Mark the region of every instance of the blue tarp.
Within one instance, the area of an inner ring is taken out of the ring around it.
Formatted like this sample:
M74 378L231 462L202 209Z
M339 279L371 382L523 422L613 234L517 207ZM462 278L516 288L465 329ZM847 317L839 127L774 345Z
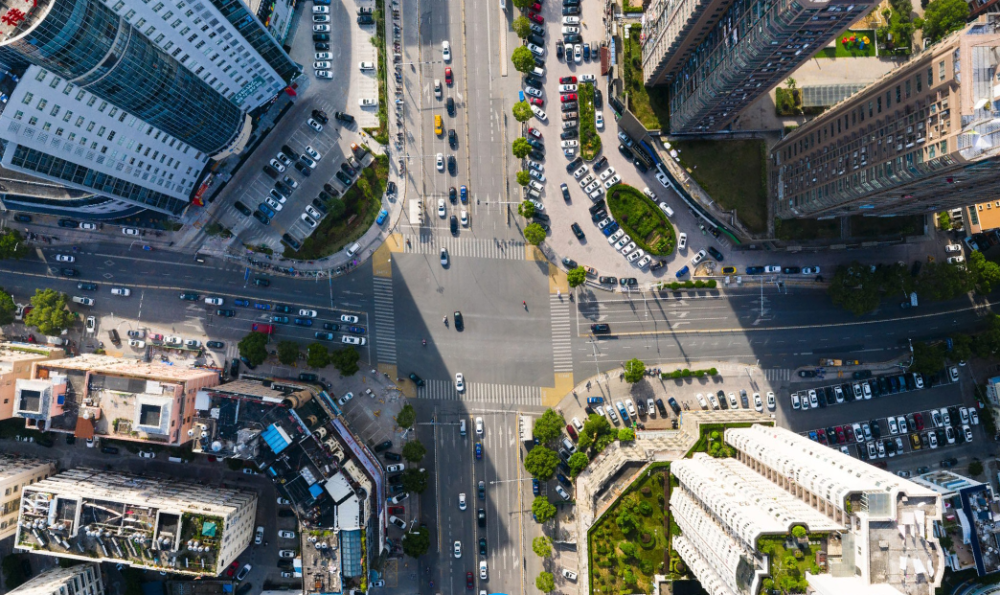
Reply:
M308 492L315 498L317 498L323 494L323 488L317 483L312 484L314 485L309 486Z
M278 454L290 445L289 441L276 425L272 424L263 432L262 436L269 447L275 454Z

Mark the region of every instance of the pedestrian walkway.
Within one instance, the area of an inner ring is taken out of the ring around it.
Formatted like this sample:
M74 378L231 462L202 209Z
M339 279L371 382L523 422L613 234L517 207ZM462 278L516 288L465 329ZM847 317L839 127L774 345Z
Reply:
M573 363L571 338L572 334L571 321L568 296L560 295L550 295L553 354L553 371L557 373L573 371Z
M771 382L778 381L787 381L791 379L793 370L789 369L763 369L765 379Z
M374 310L376 349L377 359L380 363L395 365L397 360L392 279L383 277L373 277L374 291Z
M456 389L453 382L445 380L427 380L424 387L417 389L417 399L423 399L453 401L494 403L508 405L531 406L541 406L541 387L483 383L467 383L463 393L459 393Z
M508 240L504 243L499 243L493 239L485 239L437 236L428 233L419 235L413 234L404 234L405 252L417 254L431 254L438 255L441 249L445 247L451 257L464 257L515 260L525 260L525 242Z

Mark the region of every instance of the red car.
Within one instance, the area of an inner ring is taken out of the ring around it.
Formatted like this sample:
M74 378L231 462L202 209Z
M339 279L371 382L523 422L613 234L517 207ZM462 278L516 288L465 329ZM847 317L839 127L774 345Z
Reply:
M544 19L540 14L534 13L530 13L529 11L529 19L539 24L543 24L544 23Z
M571 438L575 441L579 438L578 437L576 430L572 425L568 424L566 427L567 432Z
M820 428L821 429L816 430L818 437L819 442L822 444L828 444L826 433L824 429Z
M530 134L536 138L542 139L542 135L540 131L534 128L529 127L528 132Z
M561 77L559 80L560 84L576 84L577 82L577 77L573 76L568 76L564 77Z
M226 572L227 577L233 577L236 571L239 567L239 561L235 560L228 568Z
M922 414L918 413L915 413L914 416L917 431L922 431L924 428L924 423L922 418Z
M541 4L536 2L529 7L530 8L528 9L536 12L540 12L541 10Z
M846 442L846 437L843 429L840 425L836 427L837 441L840 445Z
M844 431L847 438L847 443L855 443L855 435L852 426L845 426Z
M566 102L577 101L577 94L573 93L569 93L571 94L565 94L561 95L561 102L565 103Z
M445 70L445 81L447 85L452 85L453 83L453 75L452 70L450 67L446 67Z
M405 513L405 507L401 506L390 506L389 509L389 514L394 515L401 515Z
M538 105L536 106L543 107L544 105L544 100L539 98L530 97L528 100L531 104Z
M467 589L472 590L474 587L474 581L473 574L471 571L466 573L466 583Z

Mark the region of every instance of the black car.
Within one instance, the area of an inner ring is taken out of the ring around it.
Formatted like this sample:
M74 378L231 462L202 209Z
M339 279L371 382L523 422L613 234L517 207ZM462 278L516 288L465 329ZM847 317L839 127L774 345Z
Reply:
M603 169L607 165L608 161L607 156L602 156L593 166L593 171L597 172Z
M329 50L331 46L327 43L319 42L315 42L314 47L316 51L322 51Z
M577 223L573 223L571 226L571 229L576 237L581 240L585 239L585 234Z
M262 169L264 172L266 174L274 179L278 179L278 171L269 165L264 165Z
M263 287L267 287L270 285L270 281L266 279L262 278L255 278L254 281L254 285L256 286Z
M234 201L233 205L236 210L245 216L251 216L252 212L248 207L239 201Z
M602 93L599 89L595 89L594 92L593 99L594 107L600 109L603 105Z
M274 187L278 192L282 193L286 197L290 196L294 189L286 184L282 181L276 181Z
M255 210L252 214L252 216L264 225L270 225L270 220L268 216L259 210Z
M324 124L328 123L329 119L325 111L321 110L312 110L312 116L321 123Z
M712 246L708 246L707 250L710 255L718 261L723 261L724 257L722 253Z
M543 161L545 158L545 153L534 149L528 154L531 158L537 161Z
M119 454L119 450L117 447L109 446L105 446L101 448L101 452L107 454L111 454L115 455Z
M454 320L454 324L456 331L462 331L464 328L464 319L460 311L455 311L453 316Z
M485 557L487 556L487 542L485 538L481 538L478 543L479 547L479 555Z
M377 453L387 450L392 446L392 440L387 440L375 446L373 450Z
M75 444L75 436L72 434L66 434L66 444L71 445Z
M576 6L580 5L580 0L563 0L563 5L566 6Z
M617 283L617 279L614 277L604 276L600 276L598 279L599 283L604 284L609 284L613 285Z
M538 24L531 24L530 29L532 32L543 37L545 34L545 30L543 26Z
M17 214L14 218L15 221L23 223L30 223L32 220L31 216L22 214Z
M545 45L545 42L543 38L535 34L529 34L526 39L529 42L540 47Z
M564 37L564 41L568 44L582 43L582 36L578 34L565 34Z
M649 269L650 271L654 271L659 269L665 266L665 262L660 260L656 260L650 265Z
M356 20L359 25L367 25L374 24L374 20L372 16L368 14L363 14L358 16Z
M477 514L477 522L479 527L484 528L486 527L486 516L485 509L479 507Z
M287 233L284 233L280 240L286 244L294 250L297 251L301 249L301 243L297 240Z
M295 169L297 170L305 176L308 177L311 175L311 169L305 164L300 161L294 164Z
M456 149L458 146L457 135L455 129L449 129L448 133L448 137L449 145L452 149Z
M940 462L940 466L943 468L950 468L955 466L958 462L957 458L952 457L952 458L945 459Z
M869 423L870 429L874 438L878 440L881 436L881 430L877 420L871 420Z
M216 309L216 316L229 317L235 317L235 311L228 309Z
M564 131L560 135L561 140L566 140L578 138L579 135L577 130L573 129Z
M456 215L451 215L449 223L450 227L450 230L453 235L458 235L458 219Z
M543 212L535 212L533 216L533 219L540 221L548 222L550 221L550 217L546 214Z
M207 341L206 346L210 349L225 349L225 343L220 341Z
M567 6L562 9L562 15L567 16L580 15L580 6Z
M593 205L588 209L591 214L595 213L605 208L605 202L603 198L595 201Z
M448 97L446 101L446 108L449 116L455 116L455 103L453 97Z
M397 473L399 474L394 474L387 477L389 485L402 484L402 473Z
M57 223L59 227L64 228L76 229L79 228L79 222L74 220L66 219L60 219Z
M195 301L199 298L198 294L189 292L186 292L179 294L179 299L187 301Z
M538 150L544 151L544 144L540 140L532 138L527 138L526 141L528 144Z
M94 291L98 290L98 285L91 283L78 283L77 288L81 290Z
M251 364L249 360L245 357L241 355L240 360L248 369L253 370L256 368L256 365Z
M602 209L592 214L592 222L597 223L608 217L606 210L602 207Z
M339 326L338 324L330 323L323 323L323 328L327 330L335 331L339 330Z
M334 116L337 120L347 123L351 123L355 121L354 117L344 112L335 111Z
M643 162L638 159L633 160L633 165L642 173L648 173L648 167Z
M237 378L240 368L240 359L234 357L231 361L229 373L231 378Z
M638 285L637 278L620 278L618 283L622 286L634 287Z
M450 187L449 190L449 200L452 204L456 204L457 202L457 189L454 187Z
M601 323L599 324L592 324L590 328L591 328L591 332L595 334L599 334L610 333L610 325Z
M76 269L70 268L60 268L60 274L64 276L71 277L75 276L79 273Z
M325 33L315 33L311 36L314 42L329 42L330 38L329 34Z
M561 111L564 112L576 111L578 108L578 102L568 102L561 105Z
M539 89L543 89L543 81L539 77L532 75L526 75L523 79L524 84L531 87Z
M416 374L411 372L409 375L409 379L414 382L416 386L421 387L425 385L425 381L420 377Z
M564 52L564 45L562 41L557 41L556 43L556 47L557 59L561 60L563 58Z
M287 145L282 145L281 150L283 153L294 161L298 160L302 156L293 150ZM313 114L315 117L315 109Z
M349 177L342 171L336 171L334 176L346 186L350 186L352 182L350 177Z
M628 160L630 161L634 160L634 156L631 150L623 144L619 144L618 149L621 154Z
M320 198L314 198L311 202L314 207L319 211L324 214L328 214L328 209L323 200L320 200ZM322 198L322 192L321 195ZM326 200L330 199L325 199Z
M447 168L449 173L454 175L456 173L457 163L454 155L449 155L447 159Z
M342 162L340 167L342 171L348 175L353 178L357 175L357 171L346 162Z
M403 460L400 454L389 451L387 451L382 454L388 460L394 461L398 462Z
M800 267L784 267L783 272L785 274L798 274L802 271Z

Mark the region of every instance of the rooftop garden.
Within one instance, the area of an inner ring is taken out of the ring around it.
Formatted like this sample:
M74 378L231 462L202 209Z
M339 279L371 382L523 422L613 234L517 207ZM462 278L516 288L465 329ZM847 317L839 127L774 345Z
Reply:
M794 526L790 535L763 537L758 539L757 550L768 556L770 577L762 580L762 591L767 592L776 588L785 593L805 593L808 586L805 576L806 572L817 574L823 571L817 560L817 552L825 551L826 534L808 534L803 526Z
M645 87L642 69L642 50L641 46L642 26L636 24L631 26L627 32L629 36L624 40L623 79L627 96L627 104L629 109L646 128L652 130L669 130L669 102L667 86L653 87Z

